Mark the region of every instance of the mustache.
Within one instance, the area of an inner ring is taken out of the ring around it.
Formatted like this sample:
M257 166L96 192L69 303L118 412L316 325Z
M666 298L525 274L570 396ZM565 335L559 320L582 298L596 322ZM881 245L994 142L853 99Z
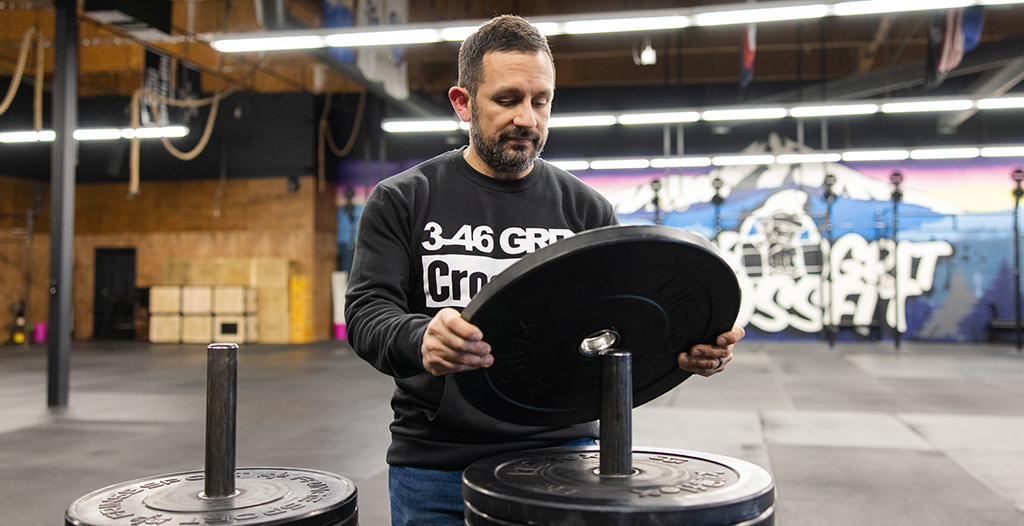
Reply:
M540 141L540 134L534 130L526 129L515 128L503 131L500 135L500 139L529 139L535 142Z

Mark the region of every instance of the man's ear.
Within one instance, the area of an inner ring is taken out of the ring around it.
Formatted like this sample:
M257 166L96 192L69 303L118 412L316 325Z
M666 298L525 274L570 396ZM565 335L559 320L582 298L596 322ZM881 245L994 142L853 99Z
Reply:
M470 98L468 90L458 86L453 86L449 91L448 95L451 103L456 112L462 121L467 122L471 121Z

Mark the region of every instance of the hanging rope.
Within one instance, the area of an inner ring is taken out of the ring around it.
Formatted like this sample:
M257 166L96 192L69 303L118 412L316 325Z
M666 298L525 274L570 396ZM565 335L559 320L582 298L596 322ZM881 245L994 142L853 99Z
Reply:
M343 157L348 155L354 145L359 133L367 95L365 90L361 92L352 130L344 148L338 149L329 125L329 115L333 94L328 94L325 103L319 124L318 135L318 190L322 193L326 190L325 173L325 142L335 157Z
M37 132L42 130L42 111L44 68L43 35L37 28L32 27L26 30L21 43L17 65L6 95L0 105L0 115L6 112L10 106L19 87L25 68L30 48L34 38L36 50L36 56L34 82L34 99L33 103L34 115L34 128Z
M189 161L200 155L207 145L212 133L221 100L240 90L255 74L259 67L260 63L256 63L247 77L224 92L220 91L221 72L223 64L223 54L216 76L215 92L213 96L202 99L190 100L178 100L156 93L144 88L139 88L133 93L131 103L131 128L138 129L141 125L141 96L146 96L154 115L157 114L157 104L162 102L177 107L197 108L207 105L211 106L204 131L195 147L190 152L183 152L179 150L165 137L161 137L161 141L167 151L177 158L183 161ZM130 156L130 177L128 198L132 199L139 194L140 166L140 139L136 136L131 139Z

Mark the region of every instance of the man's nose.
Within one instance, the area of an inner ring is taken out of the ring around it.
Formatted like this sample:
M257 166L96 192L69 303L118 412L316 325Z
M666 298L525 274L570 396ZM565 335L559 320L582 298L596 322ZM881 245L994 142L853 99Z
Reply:
M537 120L532 103L527 101L518 106L513 122L516 126L528 128L532 128L537 126Z

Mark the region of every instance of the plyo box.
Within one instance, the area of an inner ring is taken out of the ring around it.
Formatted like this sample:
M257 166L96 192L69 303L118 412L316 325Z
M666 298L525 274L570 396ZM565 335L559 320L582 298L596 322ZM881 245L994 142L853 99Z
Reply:
M149 331L149 341L153 343L181 343L182 316L176 313L174 314L154 314L150 316Z
M213 286L212 299L212 313L219 315L229 315L256 314L258 307L258 296L255 288L242 286L230 285Z
M181 341L184 343L200 343L207 344L213 341L213 315L184 315L182 318L182 334Z
M182 303L181 312L186 315L210 315L213 311L213 288L210 286L198 286L190 285L182 287Z
M312 341L312 299L311 280L309 276L301 275L293 275L291 279L290 296L290 343L307 343Z
M257 288L259 305L258 327L259 341L263 343L289 343L290 335L290 311L289 307L290 297L288 287L282 288Z
M160 285L150 287L149 296L149 312L152 314L179 314L181 311L182 293L182 287L174 285Z

